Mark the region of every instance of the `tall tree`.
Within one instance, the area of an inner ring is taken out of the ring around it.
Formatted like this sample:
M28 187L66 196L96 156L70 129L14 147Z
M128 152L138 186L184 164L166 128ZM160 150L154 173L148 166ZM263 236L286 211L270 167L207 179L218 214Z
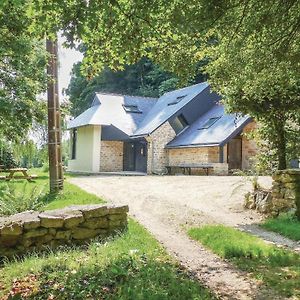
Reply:
M23 30L31 24L26 15L27 14L26 7L13 5L11 1L4 2L0 5L0 135L7 140L14 140L26 136L33 120L38 120L42 118L42 104L37 101L37 95L46 89L46 79L45 68L47 59L43 44L29 35Z
M50 31L63 28L71 47L75 39L83 41L86 50L83 69L88 76L92 77L106 66L112 69L120 69L125 65L134 63L143 57L147 57L187 79L195 73L196 62L205 58L210 62L207 69L213 88L222 95L229 110L252 113L251 105L259 98L261 106L265 107L264 114L255 109L264 125L274 122L273 136L267 135L271 141L276 134L276 140L284 142L274 143L280 168L284 168L286 164L286 124L292 121L291 115L299 110L299 99L295 96L299 83L300 41L299 43L300 0L267 0L263 1L245 0L222 1L216 0L189 0L185 1L173 0L152 1L146 0L137 1L133 0L91 1L80 0L64 1L50 1L34 0L33 26L43 25ZM274 109L279 104L286 112L286 116L278 116ZM273 111L266 120L263 116L268 108ZM278 118L282 121L281 126L276 123ZM238 72L242 72L240 81ZM285 92L285 83L289 85ZM233 101L237 96L240 101ZM254 89L259 97L255 97ZM276 74L272 79L270 74ZM261 80L254 81L259 76ZM230 67L228 71L224 67ZM288 105L284 106L285 101Z

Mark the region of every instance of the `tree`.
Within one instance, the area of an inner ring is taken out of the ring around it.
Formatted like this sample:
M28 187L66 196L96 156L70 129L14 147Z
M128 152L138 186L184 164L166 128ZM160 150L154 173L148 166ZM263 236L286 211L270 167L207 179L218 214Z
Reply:
M234 30L233 25L223 24L222 28L218 30L218 42L207 49L211 62L207 67L207 71L214 86L223 97L225 105L229 111L237 111L251 115L261 124L258 130L259 136L267 143L268 155L273 151L274 155L270 155L270 159L275 159L278 169L286 169L287 161L300 155L299 133L300 117L300 75L299 60L299 31L297 32L297 23L300 19L299 10L299 2L293 1L288 1L288 5L279 6L279 3L260 3L248 0L241 8L235 12L240 21ZM234 18L235 14L231 13L228 18Z
M43 48L43 43L33 38L23 30L29 25L29 21L26 16L26 11L25 7L15 6L10 2L5 2L1 4L0 15L0 135L7 140L14 140L26 136L31 126L33 120L39 120L44 117L41 113L41 104L36 100L36 96L44 90L46 85L46 77L44 69L46 65L46 53Z
M189 0L185 1L173 0L152 1L146 0L137 1L131 0L92 1L78 0L67 1L35 0L31 2L32 27L40 31L52 34L62 28L68 39L68 45L73 46L76 40L82 41L87 49L82 68L87 76L92 77L106 66L112 69L122 69L127 64L133 64L143 57L148 57L165 68L178 74L186 81L196 73L196 63L204 58L208 60L207 71L214 89L221 94L229 110L252 113L252 104L258 100L251 87L259 70L261 76L267 76L266 81L263 77L255 82L255 90L260 92L259 102L265 109L256 113L262 123L273 122L273 129L279 142L274 143L279 163L279 168L284 168L286 164L286 129L279 130L285 124L293 122L291 117L294 111L298 112L298 98L292 96L296 94L299 84L299 22L300 1L294 0L267 0L263 1L245 0L219 1ZM278 116L279 110L275 109L279 102L287 114ZM268 108L272 110L266 120L264 116ZM227 71L223 68L232 65L238 66ZM287 79L288 91L283 90ZM270 78L273 72L276 78ZM287 106L283 105L285 101L289 102ZM211 70L214 64L216 71ZM282 123L275 122L279 118ZM239 100L234 102L236 95ZM274 134L268 139L273 140ZM242 70L240 81L239 74ZM280 87L274 86L280 83Z

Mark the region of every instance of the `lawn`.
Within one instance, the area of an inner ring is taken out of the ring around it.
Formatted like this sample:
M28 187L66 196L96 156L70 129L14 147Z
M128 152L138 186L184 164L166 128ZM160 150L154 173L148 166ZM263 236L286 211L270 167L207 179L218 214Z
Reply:
M300 255L265 243L263 240L238 230L220 225L215 226L206 226L199 228L193 228L188 231L190 237L200 242L221 257L228 260L240 269L249 273L281 297L291 297L300 298Z
M64 249L49 252L42 255L31 255L21 260L6 262L0 269L0 298L7 296L10 290L13 295L17 290L24 297L31 299L145 299L153 300L174 299L214 299L210 293L178 267L154 238L141 226L130 219L128 232L105 243L95 241L84 248Z
M284 214L276 218L271 218L266 220L261 226L266 229L272 231L276 232L284 236L294 240L296 241L300 241L300 221L298 221L295 217L288 214Z
M71 205L91 204L104 203L104 201L95 195L87 193L74 185L65 180L64 185L64 191L54 195L49 194L49 182L48 173L40 171L42 169L33 169L28 172L39 176L32 182L28 182L24 180L13 180L8 183L4 181L0 181L0 214L11 214L30 209L39 210L48 210L55 209ZM3 189L8 188L13 191L7 194L6 201L1 201L1 196L3 196ZM66 179L71 175L65 174Z
M61 248L54 250L49 250L43 253L34 253L12 261L4 261L0 267L0 299L99 299L147 299L152 300L175 299L215 299L208 290L204 288L194 279L178 266L157 241L140 225L133 220L129 220L128 231L119 236L103 241L95 240L83 247ZM50 198L43 204L46 209L58 208L73 204L94 203L100 203L104 201L88 193L65 181L65 191L54 198ZM46 174L40 173L35 183L26 184L26 193L30 194L30 190L37 186L45 185L47 189L48 179ZM21 193L23 186L23 182L15 181L16 189Z

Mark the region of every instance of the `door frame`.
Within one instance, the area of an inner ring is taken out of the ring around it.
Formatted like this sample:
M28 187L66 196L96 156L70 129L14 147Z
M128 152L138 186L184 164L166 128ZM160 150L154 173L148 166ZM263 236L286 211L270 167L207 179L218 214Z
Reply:
M240 170L242 170L243 164L243 149L242 151L243 145L243 140L241 136L240 135L232 139L230 139L227 145L227 159L228 167L229 171L231 169L230 166L229 161L230 149L229 144L232 140L236 139L234 140L239 140L240 142L241 147L240 152L240 158L241 156L240 164Z
M145 157L146 163L145 168L146 166L146 173L147 171L148 152L147 145L147 141L135 140L131 140L129 141L124 141L123 146L123 171L136 171L137 173L137 152L138 148L137 145L139 144L143 144L143 147L145 147ZM126 166L126 162L125 164L126 159L125 154L125 147L127 147L131 150L129 151L133 151L132 156L133 154L133 170L124 170L129 168L125 168ZM133 147L129 147L125 145L127 144L129 144L133 145Z
M124 141L123 144L123 171L135 171L136 169L136 159L135 142L133 141ZM127 159L125 156L125 147L128 147L129 149L129 146L126 145L130 145L128 144L133 144L133 147L130 147L130 152L131 151L133 151L133 170L125 170L128 169L125 162L125 159Z

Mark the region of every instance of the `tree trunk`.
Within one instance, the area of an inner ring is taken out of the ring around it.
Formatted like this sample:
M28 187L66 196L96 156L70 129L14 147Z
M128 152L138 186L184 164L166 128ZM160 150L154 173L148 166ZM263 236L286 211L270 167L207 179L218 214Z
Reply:
M286 139L284 125L284 121L280 121L280 120L276 122L275 123L275 128L277 135L277 150L278 164L278 168L279 170L283 170L287 168L286 153Z
M48 144L49 168L50 192L57 192L63 189L63 170L62 166L61 143L61 131L60 108L58 96L58 71L57 60L58 52L57 45L57 41L46 40L46 48L49 55L49 59L47 68L48 82L47 99L48 97Z

